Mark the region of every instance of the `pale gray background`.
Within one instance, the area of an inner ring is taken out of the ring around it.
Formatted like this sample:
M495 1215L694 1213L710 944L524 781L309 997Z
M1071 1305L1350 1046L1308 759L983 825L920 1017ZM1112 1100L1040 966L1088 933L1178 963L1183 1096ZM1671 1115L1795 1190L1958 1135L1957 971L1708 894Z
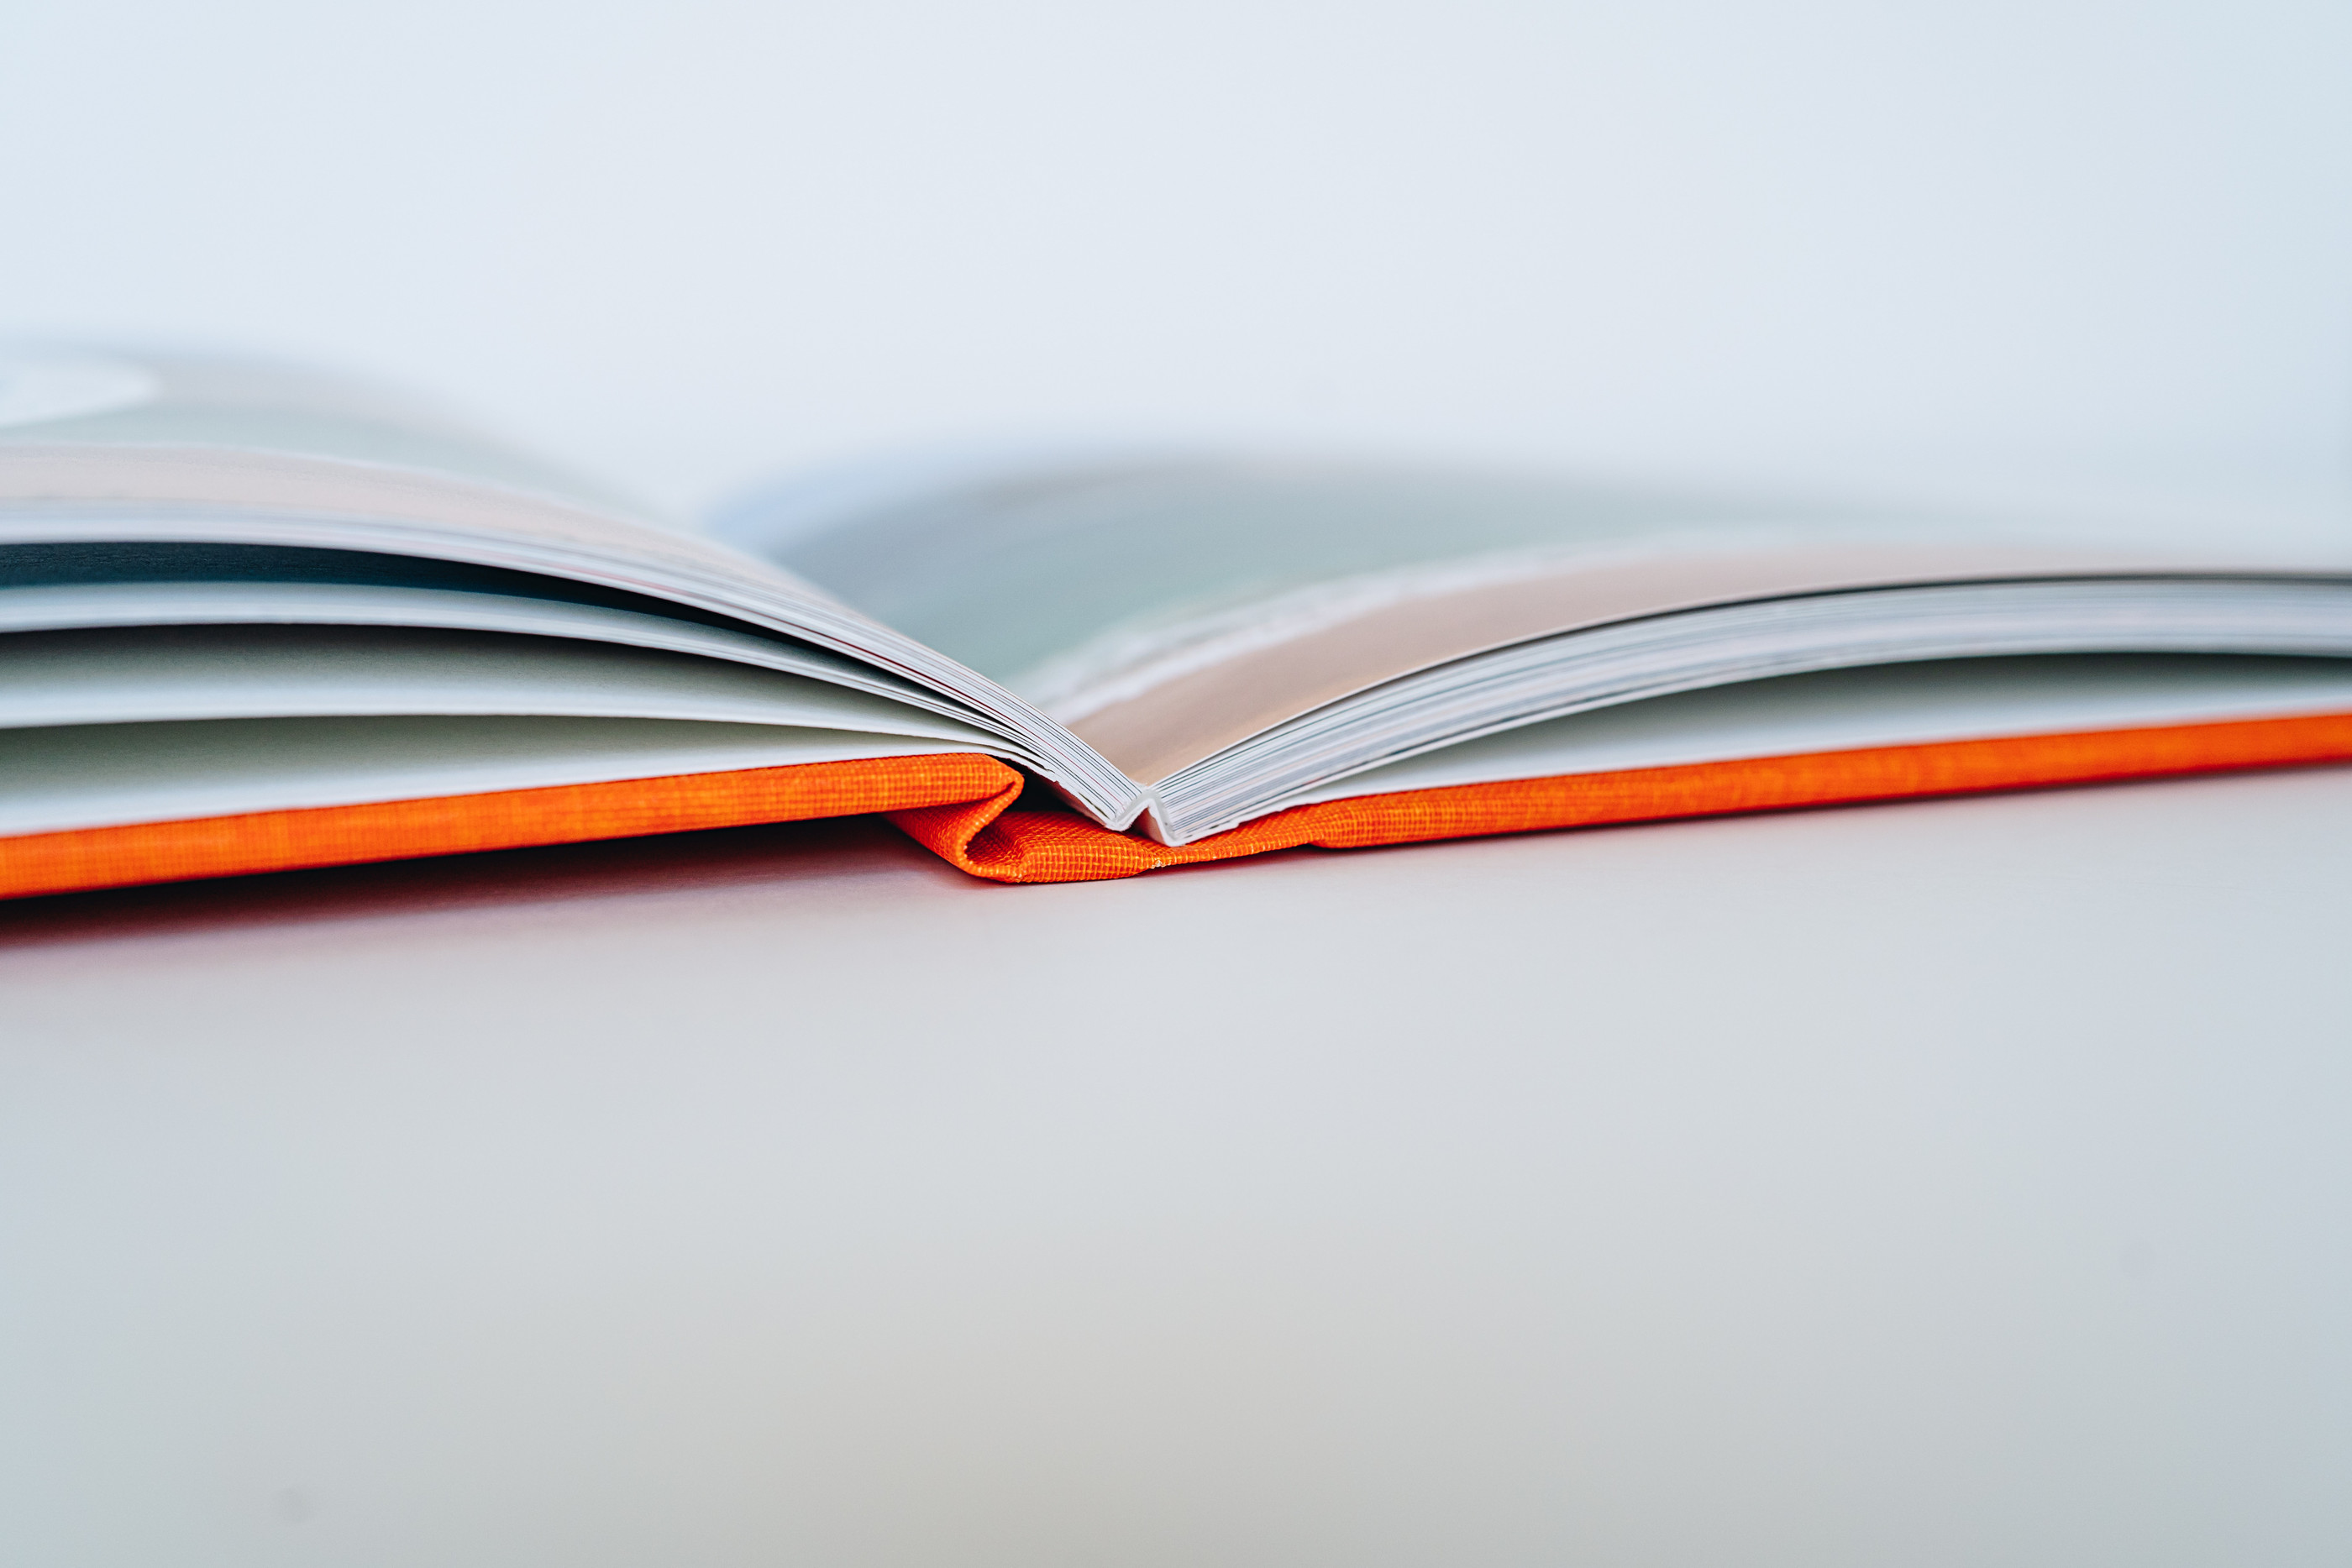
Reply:
M2172 474L2302 488L2340 478L2352 416L2352 9L2334 3L1857 3L1399 4L1200 0L1182 5L404 0L404 4L10 0L0 16L0 332L131 334L268 349L406 375L677 505L698 504L774 465L928 435L1187 433L1559 463L1828 474L1896 465Z
M0 913L0 1557L45 1564L2337 1563L2352 1553L2352 776L2319 771L1321 856L1052 890L977 885L876 827L787 829L51 902ZM942 6L26 5L0 7L0 330L248 346L405 375L676 506L699 505L770 466L925 436L1161 434L1808 483L2135 492L2154 506L2338 507L2352 396L2352 14L2336 5Z
M2352 977L2342 953L2352 854L2352 775L2336 769L1271 860L1075 888L982 885L879 827L772 830L85 900L0 916L0 1510L19 1562L64 1564L2340 1564L2352 1542Z

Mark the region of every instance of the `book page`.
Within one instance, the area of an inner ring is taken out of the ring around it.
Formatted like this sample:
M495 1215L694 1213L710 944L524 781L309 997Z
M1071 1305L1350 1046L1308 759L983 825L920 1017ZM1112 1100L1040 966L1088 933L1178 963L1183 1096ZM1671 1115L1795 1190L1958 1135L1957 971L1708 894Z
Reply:
M423 401L359 381L296 368L166 355L111 356L56 352L0 358L0 545L148 540L373 549L558 575L579 557L631 559L730 585L751 598L822 601L824 595L774 567L663 525L652 513L595 483L514 451ZM465 556L426 548L431 538L470 535L478 548Z
M501 715L321 716L121 723L0 731L0 836L139 823L908 755L961 749L922 737L760 724Z
M1381 683L1489 649L1633 617L1746 600L1912 583L2128 571L2192 570L2212 563L2205 555L1955 517L1580 488L1549 480L1259 463L1163 460L1000 474L896 496L872 486L857 505L811 519L785 507L741 508L725 530L836 595L983 672L1062 722L1137 779L1154 783L1274 726ZM2241 564L2262 552L2222 552Z
M1299 804L1386 792L1903 745L2352 711L2352 660L2178 654L2079 654L1957 660L1864 667L1770 678L1653 698L1521 727L1348 776L1297 796Z
M1135 783L1029 706L968 668L784 570L706 538L662 528L639 508L468 432L432 409L360 385L305 372L163 357L37 356L0 367L0 577L10 549L76 547L116 553L157 546L328 551L450 562L635 596L640 610L673 606L706 622L717 616L751 633L794 639L820 654L803 672L824 676L823 653L875 667L883 679L851 682L873 691L893 680L931 692L953 713L1013 745L1024 762L1105 819L1129 820L1140 804Z
M342 625L189 625L15 632L0 667L0 728L199 719L359 715L499 715L686 719L900 734L940 740L940 749L1007 750L1003 738L951 717L827 682L736 662L632 646L502 633Z

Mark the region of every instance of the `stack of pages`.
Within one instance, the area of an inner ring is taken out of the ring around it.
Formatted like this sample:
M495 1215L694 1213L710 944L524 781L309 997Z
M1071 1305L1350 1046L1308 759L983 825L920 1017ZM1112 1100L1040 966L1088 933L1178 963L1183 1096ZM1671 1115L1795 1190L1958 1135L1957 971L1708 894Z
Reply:
M0 891L8 895L877 811L965 872L1003 881L1081 881L1298 845L1346 847L1677 816L2352 758L2352 547L2143 539L1990 521L1582 490L1525 480L1186 457L918 461L811 476L687 532L378 390L310 374L223 361L39 352L0 362Z

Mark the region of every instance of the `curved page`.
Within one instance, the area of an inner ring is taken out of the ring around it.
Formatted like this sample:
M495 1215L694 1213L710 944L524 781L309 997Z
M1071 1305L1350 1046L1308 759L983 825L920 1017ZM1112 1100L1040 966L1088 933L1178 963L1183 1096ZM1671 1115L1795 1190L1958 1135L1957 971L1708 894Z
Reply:
M1633 494L1535 480L1195 458L1003 473L924 490L866 486L879 499L854 508L804 501L803 490L740 508L725 523L729 535L849 602L970 664L1063 722L1133 779L1157 786L1340 701L1493 650L1679 611L1874 588L2128 574L2342 569L2300 545L2147 548L2081 530L1813 504Z
M1527 726L1360 772L1292 798L1303 805L1388 792L1905 745L2352 711L2352 661L2221 656L2084 654L1954 660L1784 676L1643 700Z
M237 581L68 584L0 588L0 633L135 626L258 625L347 625L489 632L614 643L697 655L780 671L892 698L924 709L970 718L970 712L868 665L776 637L635 611L538 597L362 583Z
M1022 740L1035 767L1099 816L1125 821L1141 803L1135 784L1024 702L964 666L780 570L715 542L667 528L638 508L478 437L436 410L341 379L260 366L142 355L5 366L0 389L0 544L216 543L373 552L520 570L647 596L809 642L933 691ZM15 395L45 383L71 396Z
M1161 782L1150 821L1166 841L1181 843L1289 803L1299 792L1379 765L1544 718L1719 685L1736 697L1763 676L1973 656L2093 653L2251 653L2352 657L2352 582L2321 579L2186 579L2158 577L1927 585L1791 597L1684 611L1528 641L1427 670L1327 706L1256 735Z
M959 747L910 737L763 725L502 716L495 717L409 716L280 718L122 724L0 730L0 836L275 810L306 809L940 752Z
M491 633L349 627L202 626L19 633L11 639L0 669L0 728L169 720L317 716L467 714L689 719L904 735L1003 755L1009 749L1002 737L944 716L925 713L893 700L777 671L653 650Z

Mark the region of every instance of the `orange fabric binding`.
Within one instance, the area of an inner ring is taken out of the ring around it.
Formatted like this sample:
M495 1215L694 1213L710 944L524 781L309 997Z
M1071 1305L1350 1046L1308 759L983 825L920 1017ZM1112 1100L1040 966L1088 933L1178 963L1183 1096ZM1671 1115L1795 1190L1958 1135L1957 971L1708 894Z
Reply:
M1291 809L1178 849L1102 828L1067 811L1015 809L1024 780L1013 768L983 755L954 754L838 762L79 830L0 839L0 897L877 812L963 872L1014 883L1100 880L1301 846L1352 848L1540 830L2231 769L2352 760L2352 713L2311 716L1891 747L1398 792Z
M1015 770L984 755L954 754L824 763L59 831L0 840L0 897L877 812L941 801L1011 802L1024 783Z
M1013 883L1099 880L1295 847L1353 848L1531 831L2252 768L2352 760L2352 715L2324 716L1901 746L1405 791L1294 808L1177 849L1105 830L1066 812L1010 810L1007 798L894 812L891 820L945 859L976 875Z

